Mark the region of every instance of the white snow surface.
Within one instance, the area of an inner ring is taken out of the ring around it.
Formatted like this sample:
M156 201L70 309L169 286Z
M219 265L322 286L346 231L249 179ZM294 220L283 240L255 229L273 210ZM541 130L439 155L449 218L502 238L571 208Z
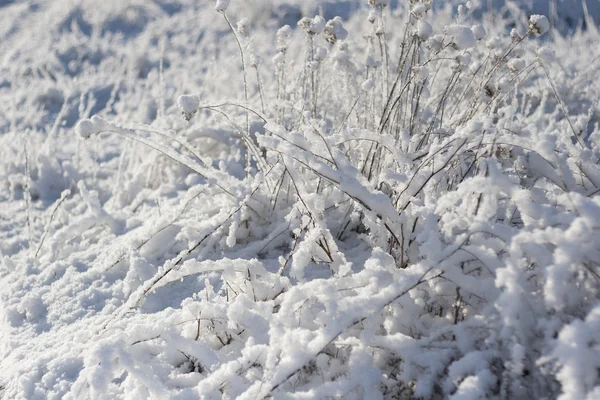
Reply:
M600 398L600 92L599 1L548 1L548 19L541 1L472 1L458 9L459 3L423 0L401 1L198 0L0 0L0 399L543 399L596 399Z

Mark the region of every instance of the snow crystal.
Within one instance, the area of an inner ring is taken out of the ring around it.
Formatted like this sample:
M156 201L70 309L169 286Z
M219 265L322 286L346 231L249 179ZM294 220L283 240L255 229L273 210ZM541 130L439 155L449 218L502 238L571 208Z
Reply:
M249 58L249 62L252 67L257 68L262 62L262 57L256 54L257 53L252 53Z
M247 37L249 34L249 22L250 22L248 18L242 18L237 22L236 27L237 30L242 36Z
M318 34L322 33L325 29L326 23L325 19L321 16L315 16L312 21L311 27L310 28L312 33Z
M390 0L368 0L368 3L374 8L382 8L388 6L390 2Z

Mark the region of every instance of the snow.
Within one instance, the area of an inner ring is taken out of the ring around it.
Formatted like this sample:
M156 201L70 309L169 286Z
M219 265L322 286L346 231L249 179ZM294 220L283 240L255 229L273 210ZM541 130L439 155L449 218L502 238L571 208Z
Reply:
M328 21L324 30L324 34L327 41L331 43L335 43L339 40L345 40L348 36L348 31L344 28L342 19L338 15L332 19Z
M190 120L193 115L198 109L200 105L200 98L195 95L182 95L177 98L177 103L182 114L186 120Z
M370 79L366 80L361 84L361 89L366 92L370 91L371 90L375 87L375 83Z
M476 39L473 32L469 27L460 25L450 25L445 28L445 33L452 38L452 44L456 49L462 50L467 49L473 47L476 43Z
M552 62L555 58L555 52L551 49L547 47L541 46L543 47L538 48L537 53L538 57L544 62Z
M230 2L230 0L216 0L215 10L218 12L225 12L229 6Z
M478 24L477 25L473 25L471 29L474 36L477 41L484 39L487 33L485 29L482 25Z
M579 1L556 1L556 11L543 9L542 2L314 1L80 0L46 2L0 0L0 351L0 399L257 399L413 399L597 399L600 395L600 163L599 60L598 2L588 0L586 15Z
M531 15L529 21L529 27L536 36L540 36L544 34L549 31L550 27L550 23L547 17L543 15Z
M432 35L433 33L433 29L431 25L427 22L423 20L419 20L417 23L416 33L419 38L419 39L424 41L429 39Z
M78 122L75 129L81 138L86 139L95 134L99 133L106 128L106 121L96 115L89 119L84 119Z

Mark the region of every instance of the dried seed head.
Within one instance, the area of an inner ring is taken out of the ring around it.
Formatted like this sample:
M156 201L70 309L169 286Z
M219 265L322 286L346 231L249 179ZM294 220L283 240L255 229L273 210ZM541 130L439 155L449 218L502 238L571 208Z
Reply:
M521 71L526 67L526 61L520 58L512 58L508 63L508 67L511 72L516 73L520 72Z
M455 59L457 63L456 68L463 71L467 70L469 66L471 63L471 53L467 51L455 57Z
M377 17L377 14L375 10L373 9L369 12L368 17L368 22L372 23L372 24L376 21Z
M243 18L237 22L237 30L242 36L247 37L249 36L249 19L247 18Z
M319 46L318 46L315 51L315 59L320 62L322 62L327 56L328 52L326 48Z
M493 81L491 81L485 86L484 91L485 96L489 99L493 98L494 95L496 91L495 89L495 85Z
M262 58L258 55L256 53L252 53L249 60L251 67L256 68L262 63Z
M373 8L383 8L390 4L389 3L390 0L367 0L369 4Z
M419 20L416 27L415 34L421 41L425 41L429 39L432 35L433 33L433 29L431 25L427 22L423 20Z
M540 15L531 15L529 21L529 30L534 33L535 36L540 36L547 32L550 28L550 24L546 16Z
M224 13L227 9L229 5L230 1L231 0L217 0L216 2L215 9L217 12L221 12Z
M290 25L285 25L277 31L276 37L277 45L276 49L278 52L285 53L287 50L289 45L289 41L292 33Z
M520 34L518 32L516 28L512 28L510 34L511 39L516 42L522 40L522 38Z
M320 16L316 16L312 19L305 17L298 22L298 26L302 28L308 35L315 35L319 34L323 32L325 28L326 22L324 18Z
M432 50L435 51L439 51L442 49L443 39L444 41L444 36L440 34L431 37L427 42L427 47Z
M480 41L481 40L485 37L487 33L485 29L482 25L473 25L471 29L476 40Z
M285 64L285 56L283 52L278 52L272 59L273 64L274 64L279 68L283 67Z
M348 37L348 32L343 26L341 18L337 15L336 17L328 21L324 30L324 35L326 40L331 43L334 43L339 40L344 40Z
M196 113L200 105L200 98L196 95L181 95L177 100L178 105L184 118L188 121L190 120L192 116Z

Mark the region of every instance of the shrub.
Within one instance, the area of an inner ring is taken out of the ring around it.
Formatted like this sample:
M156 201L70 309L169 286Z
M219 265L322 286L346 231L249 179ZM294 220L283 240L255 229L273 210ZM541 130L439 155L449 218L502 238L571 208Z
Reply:
M421 0L390 13L387 1L368 1L368 14L344 23L341 19L301 18L295 31L287 26L276 31L273 48L260 47L247 20L234 24L229 17L236 5L217 0L215 15L225 20L240 57L239 75L228 78L240 89L238 98L215 99L206 93L182 94L167 112L181 112L185 123L164 118L149 126L119 124L97 116L80 121L76 129L84 139L111 132L159 151L160 157L152 160L168 174L185 175L190 187L178 206L173 206L129 248L105 266L104 273L126 273L123 300L104 323L83 355L83 371L73 386L71 396L101 397L111 389L117 394L164 397L170 393L207 398L554 398L594 398L599 389L598 333L600 243L594 233L600 228L600 178L597 113L562 84L585 84L552 74L556 56L536 38L549 32L548 18L536 14L505 36L504 30L474 21L469 8L461 7L457 15L435 14L430 1ZM223 128L216 138L230 146L230 154L217 163L194 142L193 131L209 124ZM118 237L120 228L97 206L90 205Z

